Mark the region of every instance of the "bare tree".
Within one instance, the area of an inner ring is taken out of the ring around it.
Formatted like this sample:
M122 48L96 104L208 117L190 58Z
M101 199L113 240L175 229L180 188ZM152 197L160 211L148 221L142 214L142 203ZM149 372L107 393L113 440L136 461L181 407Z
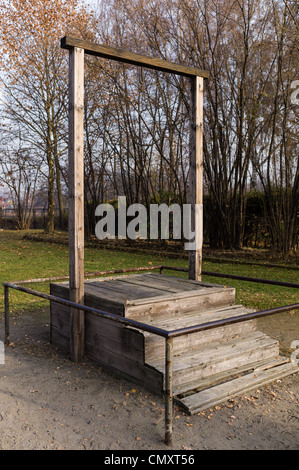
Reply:
M22 140L45 156L43 170L47 171L48 193L48 211L47 232L54 232L54 215L55 203L54 194L56 181L60 211L63 211L61 192L60 169L60 160L65 150L63 136L67 112L67 56L60 48L60 38L68 32L74 32L79 35L87 20L85 10L79 9L78 0L67 2L63 0L40 0L33 2L26 0L22 2L15 0L8 2L1 0L0 5L0 41L5 53L1 57L1 67L6 76L4 94L4 105L6 109L6 118L14 125L22 128Z
M12 199L13 207L17 216L17 225L20 230L24 230L29 229L31 224L36 190L40 175L40 168L41 160L37 158L33 158L33 153L32 149L25 149L19 148L14 150L10 149L3 152L0 158L0 181L5 186L9 188L10 194Z

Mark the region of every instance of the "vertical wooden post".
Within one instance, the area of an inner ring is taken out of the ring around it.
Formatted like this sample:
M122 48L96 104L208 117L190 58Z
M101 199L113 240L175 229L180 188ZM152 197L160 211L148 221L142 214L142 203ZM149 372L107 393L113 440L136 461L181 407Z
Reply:
M191 78L191 116L190 139L190 161L189 184L189 204L191 204L191 230L196 232L196 237L194 250L189 250L189 278L197 281L201 281L202 261L203 227L203 94L204 78L196 76Z
M69 271L70 293L70 300L80 304L84 304L84 140L83 136L84 130L83 123L84 101L84 49L73 47L69 53L69 166ZM71 327L70 334L70 351L72 359L76 362L80 362L83 358L84 354L84 312L76 309L71 309L71 314L70 323Z

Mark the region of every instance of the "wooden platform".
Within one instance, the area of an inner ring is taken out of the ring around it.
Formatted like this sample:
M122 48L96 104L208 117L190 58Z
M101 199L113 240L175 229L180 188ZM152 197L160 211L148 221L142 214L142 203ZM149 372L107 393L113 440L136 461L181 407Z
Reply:
M174 394L178 403L191 413L201 410L206 404L217 403L261 383L266 383L282 376L297 372L299 367L279 356L279 342L256 330L256 321L253 320L174 338L174 355L173 374ZM243 314L250 311L240 305L235 305L235 292L234 288L151 273L93 279L85 282L85 305L163 328L170 331L176 329ZM157 335L146 333L97 316L91 313L85 313L85 352L89 358L127 378L155 393L162 394L164 390L165 358L165 340ZM69 309L52 301L51 306L51 342L69 353L70 344L70 332ZM68 299L69 283L51 284L51 294ZM255 370L259 371L257 380ZM211 399L206 398L211 394Z
M85 301L86 305L93 305L113 313L121 315L127 318L132 318L147 322L156 319L159 315L159 319L170 317L178 313L182 314L186 313L193 312L195 308L203 308L216 307L219 305L233 305L235 300L235 289L219 285L204 283L157 274L152 273L142 274L100 278L91 280L85 282Z

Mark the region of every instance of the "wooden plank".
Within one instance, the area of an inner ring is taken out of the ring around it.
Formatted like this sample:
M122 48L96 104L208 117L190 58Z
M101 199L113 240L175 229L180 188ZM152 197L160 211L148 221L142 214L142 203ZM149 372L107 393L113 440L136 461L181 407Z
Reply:
M183 291L176 293L169 293L166 295L156 296L151 299L142 299L132 300L129 304L133 306L152 303L159 303L165 301L171 302L175 302L181 300L186 303L187 300L194 300L194 298L198 298L199 302L201 297L204 297L208 300L205 304L206 308L209 308L209 305L214 305L213 296L216 300L220 296L226 297L228 296L230 297L235 295L235 288L213 288L209 289L207 288L203 288L195 291L193 290L185 292ZM229 305L226 301L223 306Z
M169 275L150 272L151 273L133 274L125 274L113 276L103 276L91 279L86 279L84 283L112 281L120 280L128 278L129 279L146 279L151 277L164 280L169 279L170 281L186 283L186 284L190 285L194 284L194 286L203 287L201 286L212 287L223 287L223 284L216 284L188 279L186 278L181 278L173 275ZM58 284L68 284L63 282L62 282Z
M181 398L192 395L201 391L215 386L221 383L229 381L241 376L245 373L250 373L256 370L265 370L280 365L285 364L289 362L288 358L281 356L276 359L267 361L263 359L253 362L247 363L239 367L213 375L207 377L203 379L197 380L193 380L189 382L179 385L174 388L174 396L177 396Z
M150 321L157 320L157 315L161 314L164 319L163 313L167 312L166 318L174 313L181 315L185 313L198 312L201 310L205 311L211 308L224 307L234 305L235 292L235 288L204 288L197 291L169 293L167 295L157 296L126 301L128 291L126 289L124 295L114 290L109 291L105 289L99 294L97 283L94 287L91 283L85 283L85 303L92 307L101 309L132 318L137 317L142 320ZM59 297L68 298L68 283L61 283L57 284L51 284L51 292Z
M122 314L124 309L123 305L127 302L128 292L122 293L114 289L107 289L103 283L99 282L94 283L92 282L85 282L84 287L85 294L84 297L84 303L89 306L107 311L111 311L113 313ZM69 283L60 283L58 284L51 284L51 292L58 297L61 297L67 299L69 298Z
M250 320L250 321L228 325L214 329L184 335L180 337L174 338L173 346L174 354L180 354L208 347L213 343L218 346L237 336L243 336L256 330L256 320ZM222 309L217 312L208 312L195 315L189 314L168 319L155 321L151 322L151 324L169 331L190 326L235 316L242 314L249 313L249 310L239 306L239 308ZM156 335L148 333L144 333L145 339L145 359L147 363L151 364L155 359L164 357L164 340Z
M270 345L270 344L265 347L258 347L249 351L251 352L241 351L236 356L230 355L221 361L213 361L200 366L194 363L187 368L187 364L182 368L175 372L174 377L174 383L176 386L194 379L203 379L211 375L213 375L237 368L247 364L248 362L252 362L260 360L267 360L271 358L275 359L275 345ZM278 357L278 353L276 353L276 357Z
M104 285L97 284L93 284L89 283L91 284L85 284L85 296L89 296L91 295L94 297L105 298L110 301L112 301L116 303L124 304L127 300L128 297L126 291L125 293L118 291L120 290L110 289L108 288Z
M65 332L65 334L69 336L70 332L70 308L60 304L53 302L51 302L51 306L50 310L51 314L51 324L56 327Z
M157 277L146 276L146 277L138 279L131 279L127 276L126 279L122 279L121 281L137 285L144 285L153 288L161 290L159 291L164 291L164 293L170 292L174 293L178 293L184 291L195 290L201 287L196 286L187 282L182 281L178 279L163 279L163 276Z
M203 228L203 83L203 78L199 77L195 77L191 79L191 115L190 138L190 160L189 183L189 204L191 204L191 232L195 231L195 249L189 251L189 279L201 280L202 262Z
M50 317L51 321L50 328L50 343L58 347L68 353L70 349L70 323L69 308L61 305L51 301L50 308Z
M188 286L188 290L192 290L197 288L208 287L214 287L221 288L225 287L221 284L216 284L205 282L201 282L189 279L181 278L175 276L155 273L146 273L142 274L135 274L100 277L94 279L86 280L84 284L97 282L118 281L127 280L131 282L133 280L143 280L156 279L160 281L164 285L168 283L172 283L176 285Z
M63 283L55 284L50 283L50 291L51 295L65 299L69 299L69 285L68 283L66 284Z
M200 282L196 282L190 279L186 279L176 278L172 276L167 276L162 275L164 276L161 278L157 278L157 282L165 283L165 284L169 283L169 285L177 286L181 288L181 290L196 290L206 288L221 288L225 287L219 284L215 284Z
M222 284L217 284L199 281L196 281L191 279L181 278L176 276L163 274L154 273L150 273L136 274L130 274L111 276L107 276L99 277L91 279L86 279L85 284L97 282L103 282L120 280L127 279L131 280L132 279L144 279L144 280L153 278L161 280L163 283L167 281L175 283L182 283L183 285L187 285L191 287L191 289L194 284L194 288L210 287L214 287L218 288L229 287ZM58 283L62 285L68 285L68 283Z
M117 295L113 292L109 294L105 289L99 298L98 287L90 286L85 282L85 287L84 304L87 306L117 314L123 316L124 314L124 308L125 300L124 296ZM63 284L59 283L60 284L51 284L50 287L51 294L52 294L58 297L68 299L69 294L69 290L68 283Z
M85 305L96 309L111 313L122 316L123 318L124 314L124 303L118 302L116 302L108 298L106 297L108 296L99 297L98 294L94 295L93 295L89 293L85 295Z
M227 285L210 283L201 281L197 281L192 279L181 278L171 275L161 274L163 275L156 273L150 273L145 275L150 276L154 276L158 278L165 279L163 278L175 281L176 280L180 282L185 283L191 286L192 285L200 287L214 287L219 288L228 287Z
M254 331L254 324L250 322L243 322L214 329L185 335L180 337L174 338L173 343L174 354L176 355L183 354L189 351L199 351L203 348L209 347L213 343L221 344L232 339L233 337L242 335ZM155 361L163 359L165 352L165 341L160 337L152 335L145 337L145 362L149 364L153 365Z
M187 368L192 367L197 364L204 365L226 361L231 358L237 358L238 361L240 354L248 355L252 353L256 353L258 349L260 350L259 355L262 350L269 347L270 349L274 351L274 357L279 355L279 346L277 340L273 339L261 332L257 331L245 336L240 336L224 343L218 345L214 344L210 347L208 347L199 352L189 351L178 357L173 369L174 372L178 372L183 371ZM163 361L160 366L164 366Z
M87 313L86 318L86 344L88 344L89 349L94 348L101 350L109 351L117 355L126 357L134 362L142 364L144 363L144 339L143 334L133 329L125 327L113 321L101 318L91 313Z
M81 39L66 36L61 39L61 47L65 49L71 49L75 47L84 49L85 53L91 55L130 64L161 71L190 77L198 76L208 78L209 76L209 72L198 68L177 64L158 58L153 58L115 48L107 46L95 44Z
M145 274L119 274L111 276L106 276L94 277L91 279L87 279L86 278L85 283L102 282L118 280L120 280L127 277L133 278L137 278L140 276L147 275L147 273Z
M127 328L120 324L97 316L87 312L85 318L85 341L91 345L101 343L101 347L115 352L120 351L119 353L126 356L132 356L136 362L144 360L144 337L138 330ZM65 306L51 301L51 338L53 335L53 344L57 344L65 350L69 350L70 328L70 308ZM102 309L103 305L101 301L106 299L93 298L89 296L85 296L86 298L85 305L95 308ZM57 286L51 289L51 294L57 295ZM64 293L60 292L60 297L67 298L68 289ZM111 302L109 302L109 312L112 312ZM123 313L114 311L111 313Z
M155 325L156 327L171 331L177 328L184 328L189 326L196 325L213 321L216 321L241 315L253 312L255 311L239 305L234 305L228 307L206 310L205 311L201 310L194 313L185 314L183 315L179 314L172 318L161 319L157 318L157 319L151 321L151 325ZM252 320L255 322L257 320Z
M125 306L125 317L148 322L155 320L158 316L161 318L171 318L174 314L178 315L197 312L201 309L207 310L213 307L227 306L233 304L235 295L233 290L228 289L222 291L216 290L210 294L204 293L195 295L183 296L179 293L180 297L176 298L174 297L175 293L171 298L165 298L161 299L157 298L149 299L145 299L128 303Z
M206 377L220 373L224 371L240 367L247 363L263 359L268 360L272 358L274 359L279 356L279 347L278 342L260 332L254 332L242 338L230 341L217 347L207 348L200 352L191 351L174 358L173 371L173 380L175 385ZM154 367L163 372L165 368L164 362L152 364Z
M161 282L154 280L149 279L145 280L136 280L124 279L119 281L121 282L128 285L134 285L138 289L139 286L143 286L149 288L154 292L157 292L157 295L164 295L168 293L180 292L182 289L173 288L168 284L165 285L163 282Z
M135 362L123 356L116 354L112 351L107 351L104 349L93 347L90 348L88 343L86 353L88 357L109 370L115 372L119 375L144 387L154 393L161 394L163 391L163 374L159 371L146 365Z
M71 351L70 350L70 308L52 301L50 303L50 343L54 345L67 352ZM54 284L50 284L50 294L62 298L68 298L68 290L67 290L59 285Z
M70 339L69 335L68 337L64 336L61 331L54 326L52 328L52 332L51 343L52 345L57 347L63 351L67 353L71 352L70 351Z
M189 396L180 400L180 404L186 408L190 414L193 414L226 401L231 398L238 396L260 387L273 381L298 372L299 370L298 366L292 363L289 363L261 371L256 371L225 383L212 387Z
M132 300L148 298L155 297L159 295L156 289L148 288L144 286L135 286L129 283L125 284L120 281L109 281L107 282L103 281L99 287L102 288L102 293L105 289L107 293L111 292L115 292L117 294L122 294L128 301ZM96 282L88 284L94 287L95 291L96 291L98 284ZM162 295L166 292L160 291Z
M69 170L68 174L69 180L69 268L70 300L80 304L84 304L84 153L83 130L84 90L84 50L76 47L70 50L69 55ZM75 362L79 362L83 359L84 353L84 312L76 309L71 309L71 357Z
M145 351L144 350L144 337L142 333L135 329L130 328L123 325L115 321L104 318L98 317L98 316L88 312L86 318L86 322L88 325L90 335L93 335L95 333L100 336L104 336L109 337L113 339L113 341L122 342L126 347L128 346L133 348L141 352ZM91 343L94 339L88 338Z

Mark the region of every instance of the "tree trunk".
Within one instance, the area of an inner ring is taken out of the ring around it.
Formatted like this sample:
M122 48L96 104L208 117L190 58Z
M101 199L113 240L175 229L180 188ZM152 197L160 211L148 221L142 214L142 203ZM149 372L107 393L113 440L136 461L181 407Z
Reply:
M48 181L48 214L46 227L45 229L46 233L53 233L54 231L55 206L54 193L54 184L55 180L54 173L55 175L54 168L54 163L50 150L48 150L48 163L49 170Z

